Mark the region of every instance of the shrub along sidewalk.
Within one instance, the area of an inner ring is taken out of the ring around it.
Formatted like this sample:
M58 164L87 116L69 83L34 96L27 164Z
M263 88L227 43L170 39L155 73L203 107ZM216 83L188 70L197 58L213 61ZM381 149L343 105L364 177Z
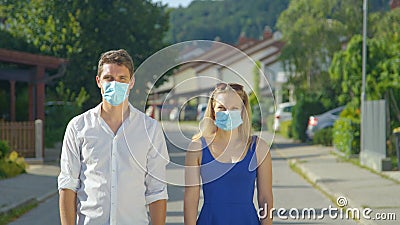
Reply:
M1 141L0 139L0 179L9 178L14 177L22 173L26 173L27 164L26 164L24 159L23 157L19 157L17 152L15 151L11 151L10 153L10 148L7 142L5 141Z

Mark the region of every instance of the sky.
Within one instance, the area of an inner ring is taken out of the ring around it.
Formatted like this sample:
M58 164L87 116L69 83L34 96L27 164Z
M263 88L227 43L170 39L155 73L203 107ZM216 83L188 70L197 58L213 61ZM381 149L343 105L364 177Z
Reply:
M168 4L169 7L178 7L180 5L183 7L185 7L189 5L192 0L158 0L156 1L160 1L165 4Z

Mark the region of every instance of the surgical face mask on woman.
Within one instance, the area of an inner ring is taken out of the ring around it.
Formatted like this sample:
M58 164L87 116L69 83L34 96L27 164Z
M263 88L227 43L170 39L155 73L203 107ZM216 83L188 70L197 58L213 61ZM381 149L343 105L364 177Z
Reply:
M104 99L113 106L117 106L123 103L128 96L129 94L128 90L129 86L129 83L123 83L115 81L110 81L112 82L103 82L102 84L104 92L103 95L102 93Z
M232 130L240 126L243 122L241 115L241 110L229 110L227 111L220 111L216 112L216 118L214 124L219 128L223 130L228 131Z

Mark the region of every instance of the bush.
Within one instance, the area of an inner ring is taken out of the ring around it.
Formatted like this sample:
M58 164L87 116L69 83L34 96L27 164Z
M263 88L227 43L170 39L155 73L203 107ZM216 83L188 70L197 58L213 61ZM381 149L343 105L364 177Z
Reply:
M26 172L27 165L23 157L19 157L17 152L13 151L6 157L1 159L0 160L0 178L10 178Z
M297 101L295 106L293 108L292 113L293 117L292 122L292 130L293 138L300 140L304 142L308 139L305 132L307 128L308 122L310 116L313 115L319 114L325 111L323 104L318 100L303 97L298 101Z
M53 147L55 143L62 141L63 136L67 125L70 119L71 119L80 112L74 105L67 102L63 104L55 105L48 107L45 126L44 125L45 133L45 147Z
M44 130L45 128L45 147L53 147L56 142L61 142L64 134L65 129L68 123L73 117L77 115L82 111L82 107L83 103L87 101L90 97L82 86L79 93L77 94L73 92L69 89L65 87L64 83L59 82L55 92L49 99L53 98L52 101L46 103L46 120ZM53 90L48 89L49 93Z
M332 132L332 128L330 127L323 129L317 131L314 136L313 141L314 144L320 144L326 146L332 146L332 139L333 141Z
M9 152L10 146L9 148L8 142L4 140L0 140L0 159L4 158Z
M291 138L293 137L292 132L292 120L289 120L281 122L280 127L280 134L285 137L287 138Z
M360 150L360 111L353 103L349 103L340 115L340 117L335 123L333 129L333 144L337 150L343 152L347 156L354 154L359 154Z

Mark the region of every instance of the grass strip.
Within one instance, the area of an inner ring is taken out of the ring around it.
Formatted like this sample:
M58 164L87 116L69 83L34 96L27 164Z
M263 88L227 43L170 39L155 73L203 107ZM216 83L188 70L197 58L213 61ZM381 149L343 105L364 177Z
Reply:
M5 225L15 220L31 210L32 209L38 206L38 203L36 202L32 202L30 203L29 203L11 210L8 212L0 214L0 225Z

